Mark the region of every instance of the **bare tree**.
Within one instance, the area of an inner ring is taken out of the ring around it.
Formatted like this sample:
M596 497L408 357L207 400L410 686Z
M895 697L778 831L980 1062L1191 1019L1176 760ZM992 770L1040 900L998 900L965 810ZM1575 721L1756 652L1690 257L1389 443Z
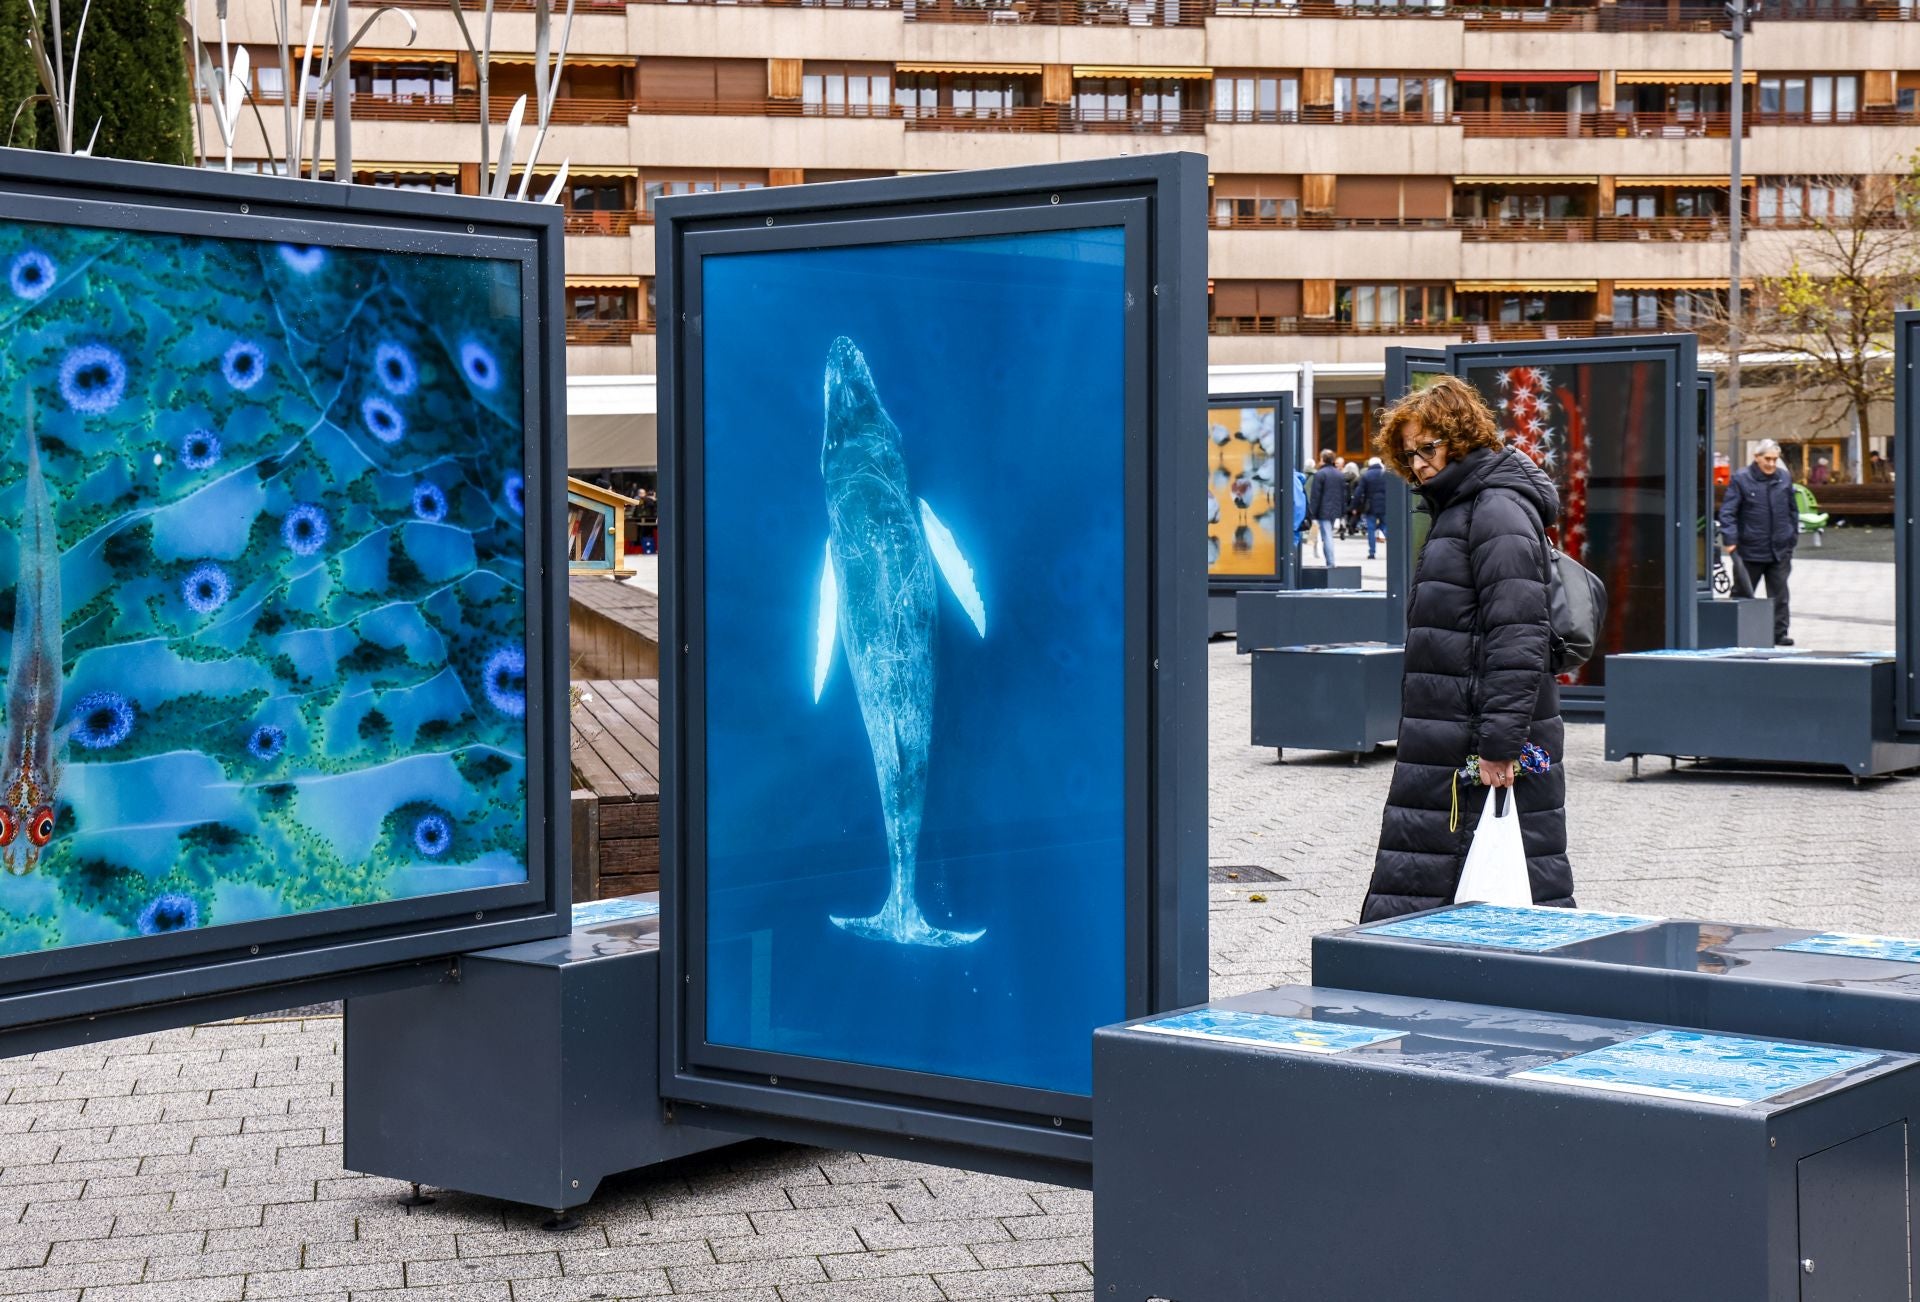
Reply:
M1898 174L1864 178L1857 191L1852 177L1814 178L1808 192L1827 200L1828 212L1804 216L1799 234L1783 254L1759 260L1743 326L1743 353L1771 355L1778 382L1768 400L1788 404L1803 414L1808 432L1857 428L1862 450L1869 448L1873 407L1892 399L1894 379L1891 365L1893 313L1920 302L1920 157L1917 153Z

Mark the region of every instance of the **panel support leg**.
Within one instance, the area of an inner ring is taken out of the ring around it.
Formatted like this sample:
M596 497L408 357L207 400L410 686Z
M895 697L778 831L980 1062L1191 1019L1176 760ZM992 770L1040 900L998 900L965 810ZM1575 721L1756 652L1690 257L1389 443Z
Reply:
M420 1182L412 1182L410 1195L399 1200L399 1205L408 1208L415 1208L434 1204L436 1200L433 1196L422 1194Z

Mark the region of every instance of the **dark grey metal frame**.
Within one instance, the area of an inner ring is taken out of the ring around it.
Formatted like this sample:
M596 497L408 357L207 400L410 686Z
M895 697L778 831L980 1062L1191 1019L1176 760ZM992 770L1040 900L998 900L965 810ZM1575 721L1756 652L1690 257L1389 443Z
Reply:
M1291 392L1209 394L1206 410L1209 415L1216 409L1243 407L1272 407L1275 412L1275 482L1273 494L1276 517L1276 545L1275 568L1271 575L1236 574L1232 575L1208 575L1208 589L1211 594L1225 595L1245 591L1283 589L1293 586L1293 570L1297 564L1297 547L1291 533L1291 471L1287 468L1288 452L1297 448L1297 437L1294 425L1295 399Z
M1916 451L1915 440L1920 438L1920 311L1897 311L1894 323L1895 411L1893 464L1895 468L1896 654L1898 727L1906 740L1920 739L1920 616L1920 557L1913 554L1919 536L1916 532L1916 515L1920 513L1920 452Z
M1532 364L1551 366L1587 363L1659 361L1668 367L1664 406L1668 423L1666 517L1671 527L1667 549L1666 647L1691 648L1697 639L1694 512L1699 496L1696 479L1697 336L1690 334L1627 337L1619 340L1577 340L1519 344L1503 343L1450 345L1446 350L1448 371L1462 378L1469 369ZM1596 715L1604 712L1605 687L1562 686L1562 706L1567 714Z
M704 826L704 571L699 550L679 543L702 536L701 257L730 250L838 247L1105 225L1127 228L1125 513L1131 522L1126 544L1127 1015L1200 1002L1207 985L1205 654L1206 589L1199 483L1205 399L1205 158L1193 153L664 199L656 220L661 331L662 669L662 1097L696 1108L694 1123L1085 1184L1091 1160L1089 1097L704 1043L703 1003L706 972Z
M1696 485L1705 522L1699 541L1705 549L1704 556L1696 555L1697 582L1701 596L1711 596L1712 578L1718 550L1718 529L1713 477L1713 460L1718 451L1715 440L1717 376L1714 372L1703 371L1696 374L1696 443L1704 452L1698 463L1699 481ZM1699 641L1697 636L1686 645L1693 646Z
M90 1041L106 1026L151 1029L210 1014L288 1006L317 991L339 992L353 986L348 974L451 958L462 952L562 934L569 928L570 842L562 819L569 782L563 545L565 405L562 214L546 206L0 149L0 210L8 219L231 239L274 241L511 261L521 267L523 344L527 701L528 882L0 958L0 1050Z
M1388 530L1387 596L1399 602L1398 623L1402 640L1405 634L1406 612L1410 599L1416 561L1412 545L1412 520L1414 508L1411 486L1399 474L1389 471L1388 514L1398 527ZM1392 347L1386 350L1384 388L1384 400L1389 406L1411 391L1413 377L1418 374L1447 374L1446 353L1443 349Z

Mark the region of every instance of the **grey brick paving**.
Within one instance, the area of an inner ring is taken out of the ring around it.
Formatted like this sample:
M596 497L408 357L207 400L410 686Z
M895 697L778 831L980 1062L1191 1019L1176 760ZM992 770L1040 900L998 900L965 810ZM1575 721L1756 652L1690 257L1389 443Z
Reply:
M403 1185L341 1170L338 1019L305 1017L193 1028L0 1063L0 1302L212 1302L298 1299L302 1302L593 1302L678 1295L736 1302L1092 1301L1090 1199L1084 1192L954 1172L893 1159L755 1143L609 1182L571 1234L544 1233L538 1212L452 1192L411 1213L395 1204ZM1919 935L1920 784L1653 774L1637 784L1602 758L1599 728L1569 729L1570 832L1580 898L1593 906ZM1287 880L1212 887L1212 987L1220 996L1307 977L1309 936L1351 920L1365 886L1391 761L1290 754L1286 765L1246 744L1249 664L1222 643L1211 648L1211 860L1267 867ZM1809 625L1822 634L1884 640L1873 566L1807 561L1795 573Z

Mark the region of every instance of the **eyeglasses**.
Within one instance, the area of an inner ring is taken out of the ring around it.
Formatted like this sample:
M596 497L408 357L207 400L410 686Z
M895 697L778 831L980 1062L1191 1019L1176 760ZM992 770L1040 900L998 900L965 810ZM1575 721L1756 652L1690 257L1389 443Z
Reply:
M1404 449L1411 460L1419 460L1431 465L1435 456L1444 445L1444 440L1434 440L1429 442Z

